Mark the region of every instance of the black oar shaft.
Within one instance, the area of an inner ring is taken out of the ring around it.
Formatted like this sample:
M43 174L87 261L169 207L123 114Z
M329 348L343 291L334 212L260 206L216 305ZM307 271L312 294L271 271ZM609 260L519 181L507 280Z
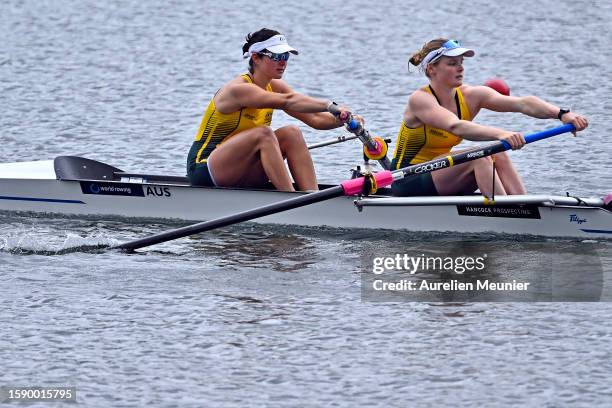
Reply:
M464 163L505 151L506 147L500 142L488 146L472 148L463 152L436 159L416 165L411 165L402 169L398 170L398 172L402 172L404 176L408 176L431 172L434 171Z
M284 211L323 201L344 195L344 188L340 185L313 193L301 195L297 197L263 206L227 216L176 229L148 237L127 242L115 247L116 248L129 251L156 244L223 227Z
M224 217L180 228L122 244L115 247L124 250L129 251L179 238L254 219L323 201L345 195L359 194L363 189L364 177L346 181L339 185L327 189L278 202ZM436 170L471 161L510 149L510 145L505 140L483 147L478 147L442 158L396 170L392 172L387 170L374 175L380 187L389 185L394 181L406 176L431 172ZM533 142L556 135L576 130L572 125L568 124L560 127L524 136L527 143Z
M417 174L426 173L467 162L512 149L510 145L507 141L499 141L488 145L476 147L468 150L419 164L410 166L394 171L394 173L402 173L406 176ZM558 127L530 134L525 136L525 142L528 144L554 136L568 132L575 131L575 127L571 124L566 124Z

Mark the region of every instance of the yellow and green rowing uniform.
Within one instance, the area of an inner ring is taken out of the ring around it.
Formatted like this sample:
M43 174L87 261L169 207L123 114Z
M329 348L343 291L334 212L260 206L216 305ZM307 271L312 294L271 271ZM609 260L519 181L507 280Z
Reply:
M461 142L461 138L447 131L424 124L415 128L410 128L403 121L398 136L391 166L392 171L412 165L425 162L449 153L453 147ZM416 176L411 176L394 183L392 187L393 194L399 196L423 196L438 195L430 172ZM458 119L471 121L472 117L467 104L459 88L455 88L455 100ZM428 85L422 89L431 94L440 102L432 87Z
M237 111L229 113L222 113L217 110L213 97L210 101L203 117L194 141L189 152L187 160L187 175L193 185L215 186L214 179L208 168L208 158L214 149L238 133L260 126L270 126L273 114L273 109L267 108L251 108L245 107ZM240 76L247 82L253 84L253 78L248 73ZM273 92L269 83L265 91Z

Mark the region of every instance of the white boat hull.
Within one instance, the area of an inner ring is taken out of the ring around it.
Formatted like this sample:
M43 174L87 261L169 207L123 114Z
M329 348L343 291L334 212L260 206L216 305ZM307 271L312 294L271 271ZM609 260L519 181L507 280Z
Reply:
M32 169L23 163L23 171L15 171L15 167L0 164L0 210L87 216L115 216L178 219L196 221L210 220L286 199L296 194L276 191L194 187L179 182L143 182L142 178L131 177L116 181L86 180L57 180L49 169L38 162L39 169L29 173L24 169ZM612 213L603 207L539 204L520 206L492 207L446 204L432 206L428 205L366 206L359 212L355 206L355 197L341 197L253 220L260 223L357 228L400 230L426 232L481 233L488 232L512 234L588 238L612 238Z

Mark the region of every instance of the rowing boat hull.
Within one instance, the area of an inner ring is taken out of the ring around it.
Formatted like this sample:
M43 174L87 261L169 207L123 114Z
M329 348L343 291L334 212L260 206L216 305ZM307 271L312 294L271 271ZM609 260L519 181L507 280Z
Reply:
M48 162L36 162L42 167L28 174L31 167L24 166L24 171L3 172L0 166L0 210L71 215L139 217L201 221L213 219L287 199L301 193L291 193L268 190L258 190L194 187L176 181L152 182L136 177L125 177L116 181L94 180L57 180ZM437 232L476 233L492 232L512 234L588 238L612 238L612 212L600 207L534 204L523 206L514 205L498 207L489 207L469 205L399 206L386 207L378 206L366 207L360 212L355 206L355 197L339 197L334 199L253 220L259 223L317 226Z

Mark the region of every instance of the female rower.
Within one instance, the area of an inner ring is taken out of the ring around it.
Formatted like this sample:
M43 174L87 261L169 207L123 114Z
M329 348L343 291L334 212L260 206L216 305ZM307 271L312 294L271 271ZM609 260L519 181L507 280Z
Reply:
M586 118L568 110L557 107L534 96L521 97L505 96L486 86L471 86L463 84L463 58L475 56L472 49L462 47L456 40L436 39L429 42L409 59L410 64L419 67L429 79L429 85L417 90L410 96L403 118L391 167L397 169L447 155L452 147L460 143L462 139L480 141L505 140L516 150L526 144L523 135L518 132L504 130L471 122L482 108L500 112L519 112L535 118L557 118L565 123L572 123L578 132L589 126ZM425 174L408 177L393 184L391 189L395 195L406 196L429 195L456 195L473 193L478 187L483 195L527 194L524 185L506 152ZM492 172L494 163L496 172Z
M219 89L209 103L188 156L187 165L188 177L193 185L212 186L261 187L269 181L279 190L294 191L291 175L300 190L314 190L318 188L313 162L300 130L296 125L285 126L273 131L270 126L274 109L280 109L316 129L331 129L344 125L329 110L339 111L337 107L332 107L332 102L306 96L293 91L289 85L281 79L286 68L290 54L298 54L297 50L290 46L283 35L276 31L264 28L248 35L242 49L244 59L249 58L249 72L234 78ZM288 161L291 176L285 166L284 157Z

